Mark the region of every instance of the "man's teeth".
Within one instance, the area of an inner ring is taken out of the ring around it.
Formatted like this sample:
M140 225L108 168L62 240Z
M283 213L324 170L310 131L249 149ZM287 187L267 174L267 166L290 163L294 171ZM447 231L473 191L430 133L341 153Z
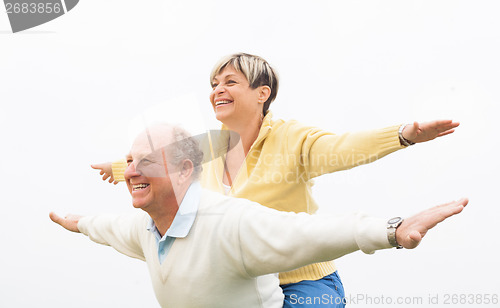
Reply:
M233 102L232 101L224 100L225 101L220 101L216 102L216 106L224 104L228 104Z
M145 188L149 186L149 184L135 184L137 185L132 185L133 191L140 190Z

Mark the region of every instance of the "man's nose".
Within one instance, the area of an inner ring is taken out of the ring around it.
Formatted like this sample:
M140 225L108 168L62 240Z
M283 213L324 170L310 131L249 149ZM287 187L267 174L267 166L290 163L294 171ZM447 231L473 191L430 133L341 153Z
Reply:
M127 167L125 170L124 175L125 179L129 179L135 176L139 176L141 174L136 170L135 163L133 162L131 162Z

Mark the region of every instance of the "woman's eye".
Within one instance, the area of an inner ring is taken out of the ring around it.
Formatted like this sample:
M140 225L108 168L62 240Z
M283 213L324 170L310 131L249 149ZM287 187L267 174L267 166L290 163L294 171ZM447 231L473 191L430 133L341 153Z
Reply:
M234 84L237 83L233 80L229 80L228 79L227 84Z
M214 83L213 83L212 85L212 89L214 89L219 85Z

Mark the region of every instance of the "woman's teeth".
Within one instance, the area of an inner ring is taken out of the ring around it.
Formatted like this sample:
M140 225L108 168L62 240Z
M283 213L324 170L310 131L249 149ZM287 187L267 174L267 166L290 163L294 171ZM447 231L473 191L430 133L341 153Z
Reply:
M232 103L232 101L224 100L225 101L220 101L216 102L216 106L219 106L220 105Z

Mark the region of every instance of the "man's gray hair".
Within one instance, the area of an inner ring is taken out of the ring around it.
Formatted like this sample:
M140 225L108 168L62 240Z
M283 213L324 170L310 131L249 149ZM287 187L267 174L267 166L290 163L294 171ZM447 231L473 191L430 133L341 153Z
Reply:
M173 165L177 166L181 164L184 160L188 159L192 162L194 167L192 177L194 179L198 179L202 171L202 162L204 154L200 147L199 142L194 138L185 130L183 128L176 126L172 126L173 143L168 146L169 158L169 162Z

